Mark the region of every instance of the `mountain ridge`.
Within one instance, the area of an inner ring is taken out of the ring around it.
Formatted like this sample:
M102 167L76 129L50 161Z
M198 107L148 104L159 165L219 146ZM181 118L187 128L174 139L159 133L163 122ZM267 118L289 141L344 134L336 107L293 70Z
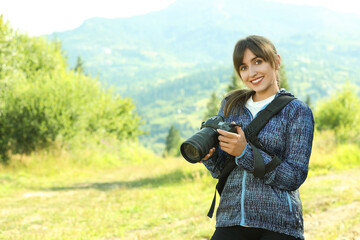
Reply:
M85 67L89 74L96 76L106 85L113 85L121 95L133 98L150 131L150 138L155 139L152 143L162 145L169 125L174 123L181 131L183 137L188 137L198 126L202 113L185 111L191 120L190 127L185 127L185 123L177 119L178 113L169 109L184 99L191 99L188 106L178 106L184 109L204 109L204 102L214 90L220 96L224 91L224 87L230 80L233 73L232 64L232 51L237 40L251 34L264 35L273 41L285 65L291 89L300 99L310 95L314 101L328 95L348 80L359 86L360 64L360 15L339 13L319 7L311 6L299 6L267 1L203 0L196 1L178 0L165 9L143 15L126 18L115 19L95 18L87 20L77 29L53 34L48 38L58 38L62 43L63 48L68 55L70 65L74 65L77 57L81 56L85 63ZM157 109L159 117L153 114L153 109ZM190 86L181 85L182 81Z

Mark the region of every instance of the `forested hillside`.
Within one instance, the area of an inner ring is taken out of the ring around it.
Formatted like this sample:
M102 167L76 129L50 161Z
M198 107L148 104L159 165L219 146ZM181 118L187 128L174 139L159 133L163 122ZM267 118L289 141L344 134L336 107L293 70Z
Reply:
M238 39L250 34L266 35L275 43L282 58L292 91L298 98L305 99L309 96L314 103L319 99L330 94L347 80L360 86L360 42L360 19L358 15L340 13L317 7L284 4L270 1L203 0L199 1L178 0L166 9L140 16L118 19L110 19L96 18L87 20L78 29L53 34L48 38L60 40L71 66L75 65L78 56L84 60L85 71L94 76L99 76L99 80L106 86L112 86L123 96L132 97L139 113L147 123L144 129L151 134L143 138L143 142L157 149L162 148L166 133L172 123L179 128L183 137L188 137L199 125L208 99L214 90L219 95L223 94L225 85L229 83L233 74L231 57L233 46Z

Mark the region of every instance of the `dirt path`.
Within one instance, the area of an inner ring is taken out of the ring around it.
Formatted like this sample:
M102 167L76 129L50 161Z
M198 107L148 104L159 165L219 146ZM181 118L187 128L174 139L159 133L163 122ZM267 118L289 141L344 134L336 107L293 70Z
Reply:
M315 192L314 194L319 195L318 198L314 197L314 203L310 203L316 205L311 208L314 212L304 215L305 229L305 234L306 240L321 239L355 240L360 240L360 169L354 169L335 173L309 178L306 183L308 187L311 186L329 184L328 192L321 193ZM335 199L330 202L329 199Z
M344 222L349 219L353 219L357 216L360 216L360 202L358 201L350 204L343 205L338 207L329 209L329 210L313 214L309 214L304 216L305 225L306 239L313 239L310 237L319 235L319 230L322 229L322 235L330 234L335 225L335 227L343 230L343 234L339 235L337 239L345 240L349 239L354 240L360 240L360 225L359 223L352 226L347 229Z

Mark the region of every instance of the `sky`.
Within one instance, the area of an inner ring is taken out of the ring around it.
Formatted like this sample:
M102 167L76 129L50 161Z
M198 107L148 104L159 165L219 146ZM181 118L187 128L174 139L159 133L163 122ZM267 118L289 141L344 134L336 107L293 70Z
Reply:
M0 12L13 28L30 35L35 36L74 29L80 26L84 20L95 17L116 18L140 15L155 11L162 10L177 0L84 0L0 0ZM360 1L356 0L267 0L291 4L299 4L323 6L332 10L351 13L360 14Z
M80 26L84 20L94 17L103 17L110 18L127 17L141 15L153 11L157 11L165 8L176 0L88 0L0 0L0 14L3 14L5 20L8 20L13 28L22 32L26 32L33 36L41 35L59 31L71 30Z

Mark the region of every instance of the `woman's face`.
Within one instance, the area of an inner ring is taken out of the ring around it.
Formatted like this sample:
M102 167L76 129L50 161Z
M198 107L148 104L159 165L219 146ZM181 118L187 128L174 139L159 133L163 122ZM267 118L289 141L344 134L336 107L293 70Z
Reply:
M273 68L269 62L265 62L262 58L255 56L253 52L247 48L245 49L243 61L239 68L240 76L245 85L256 92L253 98L254 101L258 101L263 100L277 93L279 90L276 79L277 74L277 70ZM278 54L278 59L277 66L281 65L280 64L280 57Z

